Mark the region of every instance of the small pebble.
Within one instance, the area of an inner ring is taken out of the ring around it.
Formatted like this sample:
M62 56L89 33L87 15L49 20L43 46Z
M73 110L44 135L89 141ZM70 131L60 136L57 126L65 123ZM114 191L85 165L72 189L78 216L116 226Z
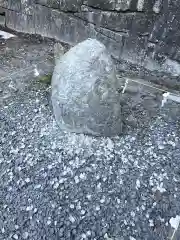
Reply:
M23 239L27 239L29 235L28 232L24 232L22 235Z
M13 237L15 240L19 240L17 239L19 238L17 234L14 234Z

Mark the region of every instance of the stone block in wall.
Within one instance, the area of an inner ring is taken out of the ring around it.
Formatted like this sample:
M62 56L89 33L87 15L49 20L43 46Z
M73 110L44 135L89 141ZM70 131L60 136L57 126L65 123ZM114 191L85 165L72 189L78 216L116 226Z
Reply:
M40 5L49 7L57 9L59 8L59 0L37 0L34 2Z
M84 5L81 8L81 12L77 13L74 14L88 22L92 23L97 26L100 27L106 28L111 30L123 32L124 31L128 32L131 29L132 23L133 18L135 13L122 13L114 12L102 11L98 9L93 9Z
M52 10L50 8L43 6L39 5L35 5L33 18L34 20L34 25L35 33L44 36L53 38L52 34L51 33L51 25L53 21L51 14Z
M0 0L0 6L6 8L6 9L15 11L21 13L31 15L33 14L34 6L34 0Z
M6 26L11 29L21 32L25 32L31 34L35 34L34 21L34 20L33 16L29 15L28 15L14 11L8 10L6 10Z
M124 43L123 49L121 57L123 59L129 61L133 63L138 63L136 64L142 65L144 64L144 60L146 56L147 50L148 40L146 36L142 37L143 36L130 35L130 36L125 38Z
M156 44L156 46L154 54L154 59L158 61L161 61L161 59L164 60L164 58L168 58L166 57L173 59L173 55L174 57L176 52L176 48L175 44L173 47L173 44L170 45L164 42L158 42L160 43Z
M180 7L180 1L178 0L165 0L168 1L168 7L167 5L166 9L173 12L178 12L178 11Z
M149 40L155 42L163 41L164 42L170 45L171 44L176 43L180 45L180 40L179 42L180 36L180 15L173 12L166 12L168 13L164 13L158 17L157 21L156 21Z
M155 23L153 29L149 38L149 41L154 42L159 42L157 41L161 40L161 38L163 34L165 27L165 23L167 22L166 17L164 14L162 16L161 14Z
M105 45L111 55L116 59L120 59L122 51L123 45L123 41L124 35L120 34L122 33L117 33L107 29L101 28L95 28L96 32L96 39L97 39Z
M7 0L0 0L0 7L5 8L7 8Z
M94 28L92 24L88 24L84 21L76 17L71 14L63 12L43 6L37 4L34 16L35 28L36 33L45 36L57 39L62 41L71 45L74 45L79 42L89 37L90 36L95 36L95 32Z
M139 11L148 12L152 12L159 13L161 10L163 4L162 1L164 0L137 0L136 10L137 9Z
M8 0L0 0L0 7L7 8L8 4Z
M102 10L109 10L122 11L126 11L131 9L131 4L131 0L123 0L121 1L117 0L111 1L113 0L85 0L84 3L85 5L90 6L94 8L98 8ZM132 1L136 1L137 0L132 0Z
M54 10L38 5L36 11L37 13L35 17L35 25L36 33L39 33L44 36L52 37L68 44L73 45L86 39L90 37L95 38L99 40L104 43L109 51L115 58L119 59L121 53L122 47L122 40L123 36L121 33L117 33L110 30L96 27L92 24L84 21L76 17L72 14L67 13Z
M170 0L164 0L166 1L162 0L155 0L154 3L152 10L153 8L153 12L155 12L157 14L162 13L166 7L166 3L168 6L168 1ZM148 4L147 7L148 9Z
M89 23L88 24L82 20L77 18L72 15L65 13L53 10L52 11L52 16L54 24L53 22L52 25L52 30L54 30L53 36L62 41L71 45L74 45L90 37L95 38L96 34L96 32L93 25Z
M81 6L83 2L83 0L36 0L36 3L40 5L50 7L56 9L60 9L61 11L68 12L75 12L79 11Z
M80 8L83 3L83 0L59 0L59 9L62 11L69 12L67 11L75 12L80 11Z
M8 3L7 8L11 10L13 10L19 12L21 11L21 0L14 0L16 1L12 0L8 0Z
M81 11L77 13L74 14L77 16L81 18L98 26L112 30L122 32L131 32L135 34L136 35L140 34L141 35L146 35L150 34L153 29L154 25L155 22L157 18L156 14L152 13L129 12L125 13L121 12L106 11L102 11L99 9L94 9L90 7L83 5L82 4Z
M161 12L161 11L163 4L163 0L120 0L122 1L117 0L111 1L113 0L85 0L84 3L86 5L103 10L107 10L123 12L127 11L142 12L153 12L157 13Z
M167 21L167 26L166 24L165 29L161 39L167 44L170 46L170 45L174 45L175 42L179 47L180 45L180 15L178 14L173 13L169 13Z
M156 23L157 15L153 13L146 13L142 12L144 13L135 13L133 16L131 30L130 29L131 34L138 35L150 35L154 27L155 21Z
M23 14L32 15L34 14L35 2L35 0L21 0L21 11Z
M118 43L121 42L122 44L122 39L125 35L127 38L128 34L126 33L116 32L109 29L104 28L95 26L95 30L99 33L103 35L109 39L111 39Z

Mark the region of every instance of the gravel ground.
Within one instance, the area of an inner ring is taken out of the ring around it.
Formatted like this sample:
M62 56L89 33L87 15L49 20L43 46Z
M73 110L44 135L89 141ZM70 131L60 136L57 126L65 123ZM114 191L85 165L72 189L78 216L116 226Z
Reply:
M1 41L0 49L1 53L0 61L0 70L4 77L0 79L1 94L0 117L0 127L1 133L0 148L0 239L6 240L11 239L49 240L64 239L78 240L82 239L111 240L165 240L172 236L174 229L171 228L173 217L177 220L180 213L180 142L179 136L180 124L179 120L180 112L180 105L169 101L148 124L140 128L131 129L122 136L114 138L94 138L82 135L62 133L55 123L50 102L50 88L46 85L38 82L33 70L29 71L22 75L22 72L11 76L11 81L14 85L15 89L10 85L9 72L32 65L37 61L37 54L43 54L51 54L50 42L38 43L27 40L21 40L22 55L27 52L23 57L24 65L19 65L19 48L15 49L13 39L5 42ZM10 56L4 51L7 46L12 51ZM53 67L45 61L41 67L43 69L48 66ZM177 232L173 240L180 239ZM12 57L13 53L16 58L15 62ZM28 60L34 55L32 62Z

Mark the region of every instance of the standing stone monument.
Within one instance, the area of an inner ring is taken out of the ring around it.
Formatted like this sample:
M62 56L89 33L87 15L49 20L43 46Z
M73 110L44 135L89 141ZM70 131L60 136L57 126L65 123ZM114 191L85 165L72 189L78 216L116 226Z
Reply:
M57 59L52 79L52 103L56 121L62 130L71 132L88 134L98 136L112 136L119 135L122 131L121 109L120 98L120 93L118 92L119 84L111 57L104 45L95 39L87 39L69 50L69 51Z

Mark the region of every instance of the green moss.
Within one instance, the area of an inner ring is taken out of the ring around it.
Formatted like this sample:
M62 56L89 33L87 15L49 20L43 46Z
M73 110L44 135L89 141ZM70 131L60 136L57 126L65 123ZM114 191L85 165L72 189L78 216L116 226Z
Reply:
M38 80L38 81L45 84L50 85L51 84L52 74L46 74L48 75L40 76Z

